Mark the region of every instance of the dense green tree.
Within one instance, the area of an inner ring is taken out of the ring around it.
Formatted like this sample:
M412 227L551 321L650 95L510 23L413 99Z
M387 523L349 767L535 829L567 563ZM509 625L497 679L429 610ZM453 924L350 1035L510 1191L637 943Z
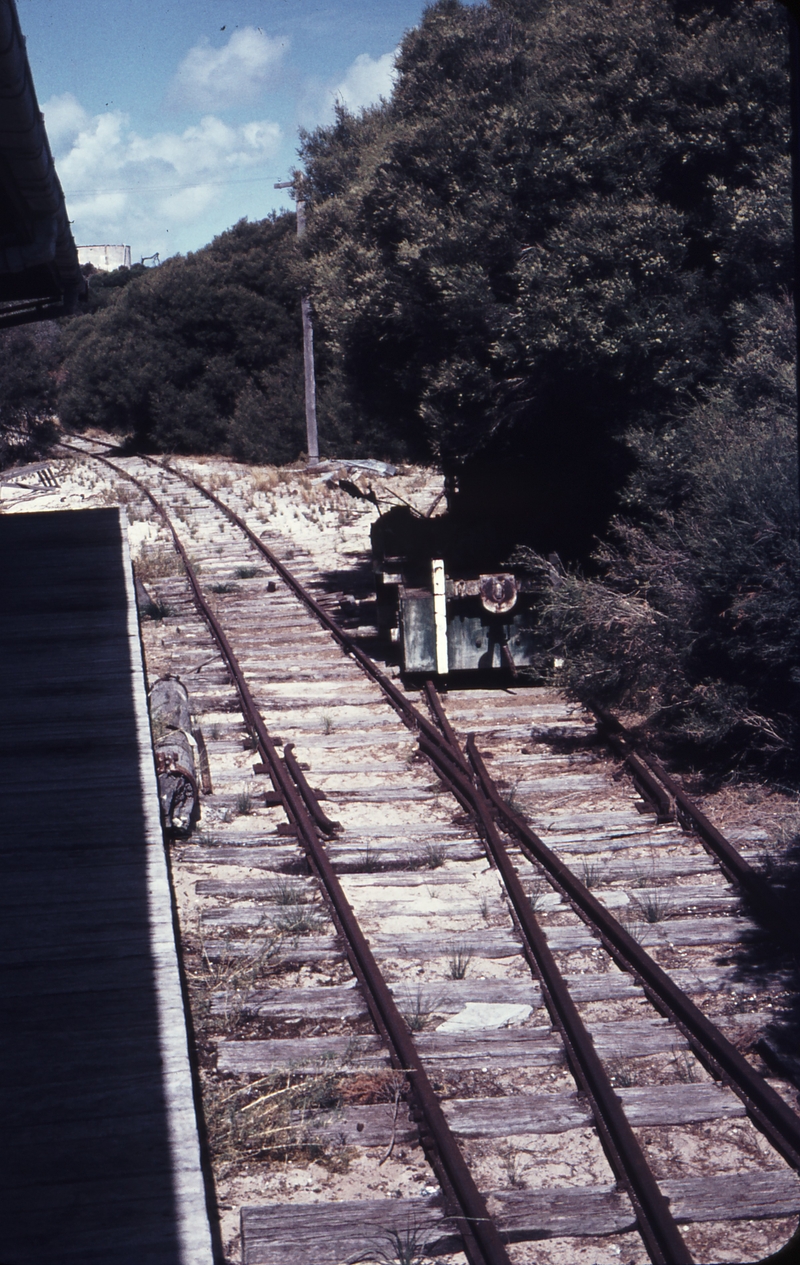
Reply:
M54 321L14 328L0 332L0 468L41 455L46 451L55 433L54 418L57 392L59 329Z
M798 524L794 314L787 299L762 301L754 312L749 306L736 348L713 392L704 392L690 412L656 434L643 430L633 437L640 461L628 495L634 511L646 502L650 514L618 518L595 554L597 578L564 575L550 593L542 619L549 652L565 657L565 680L579 698L627 704L645 717L648 730L703 765L767 767L797 776L800 732L800 554Z
M543 665L564 656L564 679L576 695L635 707L653 732L707 766L710 759L798 772L798 521L791 251L786 17L780 6L733 0L586 0L578 6L547 0L497 0L477 7L439 0L403 42L392 100L356 119L340 109L334 124L304 138L303 153L316 201L307 245L315 302L330 342L340 349L348 391L365 416L387 418L409 451L436 455L459 482L451 501L462 538L504 521L505 538L583 562L559 576L542 611Z
M294 459L304 446L302 351L298 292L292 271L296 261L293 215L286 214L257 223L242 221L203 250L128 277L112 274L93 288L93 310L69 323L64 334L65 370L59 405L62 419L67 426L95 426L132 436L137 444L153 449L188 452L224 452L249 460L285 461Z
M634 425L656 429L714 383L731 353L741 304L779 295L790 282L785 15L779 7L734 1L705 5L657 0L586 1L578 7L548 0L500 0L479 7L439 0L403 42L391 102L356 119L340 109L335 123L304 138L302 153L315 197L308 242L316 306L329 340L340 349L350 397L366 419L380 417L409 452L432 454L459 475L462 490L479 493L485 513L515 518L514 532L541 547L581 556L613 510L633 461L623 439Z

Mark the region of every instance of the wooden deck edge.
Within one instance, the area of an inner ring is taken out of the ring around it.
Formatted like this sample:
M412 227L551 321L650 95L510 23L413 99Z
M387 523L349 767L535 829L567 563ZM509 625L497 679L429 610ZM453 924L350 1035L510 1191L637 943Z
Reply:
M158 1012L159 1038L163 1061L163 1092L167 1112L177 1224L176 1229L182 1265L213 1265L214 1259L202 1167L188 1047L188 1039L174 930L172 894L161 826L157 782L153 755L142 652L128 536L128 521L124 509L119 510L120 530L127 601L127 624L141 787L141 797L147 852L147 873L150 934Z

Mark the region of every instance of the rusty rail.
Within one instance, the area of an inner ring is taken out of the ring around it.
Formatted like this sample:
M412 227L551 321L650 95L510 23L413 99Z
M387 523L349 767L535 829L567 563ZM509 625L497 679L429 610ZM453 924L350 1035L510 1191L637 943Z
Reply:
M713 1075L727 1083L742 1100L751 1119L793 1168L800 1171L800 1119L685 994L515 811L505 803L488 774L472 735L468 742L470 765L466 763L440 705L437 715L444 718L447 727L444 732L428 720L322 608L239 515L190 476L173 472L216 505L246 536L344 650L378 684L405 724L420 733L420 745L469 812L476 803L475 782L491 806L491 814L519 843L527 857L540 865L581 918L595 931L618 966L635 975L656 1007L682 1030L695 1053ZM658 775L662 785L683 809L685 799L687 817L708 829L707 844L718 832L675 783L672 787ZM760 884L760 877L726 840L728 865L715 853L732 876L752 874ZM156 501L141 482L106 459L96 457L138 485L155 505ZM386 1031L378 1011L378 1030ZM484 807L476 810L483 821ZM675 1255L667 1260L690 1259ZM364 976L359 966L356 971L360 979Z
M290 751L288 760L282 761L264 723L230 642L201 590L193 567L165 509L143 483L106 458L95 457L134 483L150 501L170 530L175 547L184 565L198 611L207 624L225 660L239 695L243 714L257 742L259 753L306 854L311 869L322 884L336 925L344 941L351 966L362 987L375 1025L389 1048L394 1065L405 1073L412 1097L435 1145L427 1148L461 1234L471 1265L511 1265L507 1250L446 1119L406 1023L400 1013L320 839L314 818L323 818L326 829L336 829L317 806L312 818L308 799L316 800Z
M560 1031L573 1076L589 1100L597 1128L613 1170L630 1197L637 1219L637 1227L652 1261L660 1265L685 1265L693 1260L625 1113L552 953L531 904L495 824L493 806L480 782L476 780L445 714L432 682L425 683L428 700L446 739L447 749L436 747L423 736L419 744L445 783L469 807L510 898L528 957L541 984L544 1001L553 1022ZM469 749L472 757L474 744Z
M658 760L644 752L635 750L635 741L618 719L598 704L591 704L590 709L594 714L601 729L615 753L624 759L636 777L639 769L650 777L651 785L660 786L662 796L672 797L677 806L680 818L694 828L707 850L720 864L733 882L759 900L769 899L765 884L760 874L742 857L740 853L711 822Z
M800 1119L783 1100L641 946L515 811L505 803L491 780L473 741L471 747L476 773L498 819L517 840L530 859L539 863L582 919L595 930L618 965L638 978L654 1005L681 1029L701 1062L740 1097L751 1119L793 1168L800 1171ZM238 514L194 479L175 470L175 474L196 489L238 526L299 598L342 647L379 686L408 727L417 731L444 762L453 761L452 747L437 726L429 721L337 624ZM729 862L739 875L751 874L756 880L755 890L761 890L759 876L729 843ZM458 799L467 806L460 793Z
M481 785L492 804L495 813L509 832L516 837L526 855L544 868L557 888L568 898L576 911L590 927L595 929L617 964L636 975L657 1008L680 1027L698 1057L714 1075L729 1085L743 1102L750 1116L773 1145L795 1169L800 1170L800 1119L719 1030L606 908L531 828L525 820L503 800L490 777L472 736L468 743L470 757Z

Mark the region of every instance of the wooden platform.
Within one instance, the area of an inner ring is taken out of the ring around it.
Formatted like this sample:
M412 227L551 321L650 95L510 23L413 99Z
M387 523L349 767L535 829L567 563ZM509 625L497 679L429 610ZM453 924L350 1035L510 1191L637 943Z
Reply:
M202 1175L166 865L160 827L126 530L118 509L0 516L0 1137L0 1263L8 1265L212 1265L213 1255Z

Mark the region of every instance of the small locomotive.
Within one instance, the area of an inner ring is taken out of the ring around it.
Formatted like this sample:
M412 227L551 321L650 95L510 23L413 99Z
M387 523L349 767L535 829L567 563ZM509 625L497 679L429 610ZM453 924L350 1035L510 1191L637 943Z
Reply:
M396 506L380 516L372 526L372 552L375 573L379 634L394 643L404 673L446 676L456 673L500 673L513 677L518 669L534 667L536 613L534 601L543 588L542 579L523 565L513 565L513 527L488 529L485 520L471 521L452 479L446 481L448 512L438 517L425 517L404 506Z

